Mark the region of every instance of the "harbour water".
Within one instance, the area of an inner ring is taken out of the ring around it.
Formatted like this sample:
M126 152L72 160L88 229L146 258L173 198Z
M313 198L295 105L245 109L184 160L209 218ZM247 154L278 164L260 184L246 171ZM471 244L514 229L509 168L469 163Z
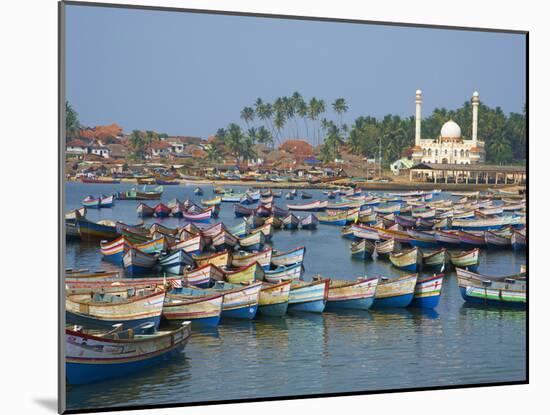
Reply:
M425 311L412 309L381 311L351 311L334 313L291 315L281 318L258 318L252 321L223 321L216 329L194 332L183 354L156 367L131 377L67 388L67 409L199 402L237 399L470 384L477 384L524 380L526 376L526 311L473 307L464 304L453 272L446 271L441 300L436 310ZM317 230L276 230L271 245L277 250L286 250L302 245L306 246L305 280L315 275L352 280L363 275L404 275L385 260L356 261L350 257L349 240L340 237L340 227L320 225ZM517 272L526 259L525 253L510 250L482 251L478 273L494 275L505 275ZM65 266L73 268L119 269L101 260L98 243L67 242ZM82 199L89 194L98 195L129 189L131 184L95 184L67 183L65 210L80 208ZM88 218L95 221L102 219L119 220L131 224L139 222L136 212L137 201L116 201L114 208L88 211ZM213 186L200 186L206 191L203 197L193 195L194 186L165 186L162 201L191 199L197 202L213 197ZM232 203L222 204L219 220L231 226L241 220L234 217ZM174 218L148 218L145 223L157 221L169 227L185 224L185 220ZM327 199L320 190L307 190L316 199ZM286 199L274 199L277 205L285 207ZM153 207L159 201L150 201Z

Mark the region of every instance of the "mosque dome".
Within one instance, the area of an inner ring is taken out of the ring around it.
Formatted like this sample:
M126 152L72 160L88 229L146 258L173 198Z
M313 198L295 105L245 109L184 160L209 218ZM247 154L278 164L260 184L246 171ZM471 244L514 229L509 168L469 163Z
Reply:
M460 138L462 137L461 133L461 129L458 124L453 121L454 120L450 120L443 124L443 125L440 132L440 136L443 138Z

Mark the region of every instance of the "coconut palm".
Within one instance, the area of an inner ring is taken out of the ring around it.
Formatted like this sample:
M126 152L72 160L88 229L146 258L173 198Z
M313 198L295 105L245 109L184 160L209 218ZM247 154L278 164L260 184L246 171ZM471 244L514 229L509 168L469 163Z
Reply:
M281 131L284 127L286 122L286 118L285 117L284 112L276 111L273 123L277 132L277 133L276 137L279 144L281 143L281 139L280 135Z
M332 104L334 111L338 114L340 123L340 127L342 127L343 123L343 113L347 112L349 108L344 98L337 98Z
M66 136L69 138L78 138L81 127L80 123L78 119L78 114L72 107L68 101L66 101L65 110L65 122Z
M255 116L255 112L253 108L251 107L245 107L241 110L240 117L240 118L244 120L248 128L249 126L250 128L250 122L254 121Z
M214 141L205 145L205 150L207 155L207 159L211 162L217 162L222 159L222 153L218 143Z
M300 97L299 101L298 99L296 106L297 104L296 112L303 120L305 125L306 131L306 139L309 139L309 130L307 121L308 111L308 106L304 99Z
M269 145L273 145L273 137L271 133L268 129L263 126L262 126L258 129L257 134L257 141L262 144Z

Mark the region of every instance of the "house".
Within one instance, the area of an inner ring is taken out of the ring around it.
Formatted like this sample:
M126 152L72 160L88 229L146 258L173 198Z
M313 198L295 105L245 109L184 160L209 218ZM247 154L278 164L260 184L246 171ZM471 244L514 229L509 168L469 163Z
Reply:
M98 145L94 145L89 147L89 153L92 154L105 158L109 158L110 156L110 152L109 148L104 146Z
M85 141L78 139L73 139L66 144L66 153L69 154L80 155L87 154L88 152L88 145Z
M126 158L128 154L128 150L127 149L124 145L120 144L110 144L106 146L109 150L110 154L110 158L115 159L124 159Z
M390 166L391 171L396 175L399 175L400 171L403 170L410 169L414 164L413 160L412 160L408 158L404 157L392 163Z
M150 158L155 157L168 157L171 151L172 146L169 142L165 141L155 141L148 146L147 152Z

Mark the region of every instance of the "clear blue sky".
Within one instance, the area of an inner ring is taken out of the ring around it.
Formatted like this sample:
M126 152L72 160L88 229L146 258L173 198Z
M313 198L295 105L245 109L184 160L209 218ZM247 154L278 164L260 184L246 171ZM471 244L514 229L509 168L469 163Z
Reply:
M345 97L350 107L344 121L350 123L360 115L382 116L388 113L410 116L414 114L414 94L417 87L424 91L423 115L427 115L436 107L456 108L469 99L474 89L479 89L482 102L490 106L500 106L506 112L520 112L525 102L525 39L524 35L323 22L319 22L76 6L67 6L67 98L79 114L82 124L91 126L116 122L127 131L134 129L153 130L170 134L207 136L231 122L239 120L240 110L258 97L268 101L298 91L308 100L312 95L331 103L336 97Z

